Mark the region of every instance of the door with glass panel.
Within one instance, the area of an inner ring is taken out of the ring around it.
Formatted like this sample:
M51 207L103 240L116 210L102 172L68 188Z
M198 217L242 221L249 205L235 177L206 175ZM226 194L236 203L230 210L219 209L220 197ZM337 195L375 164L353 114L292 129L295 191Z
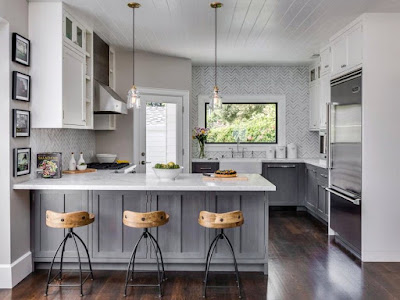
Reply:
M152 95L141 95L142 105L136 116L139 116L139 137L134 140L139 143L139 153L137 153L137 171L143 173L148 173L153 174L152 168L158 163L165 164L169 162L173 162L182 165L182 97Z

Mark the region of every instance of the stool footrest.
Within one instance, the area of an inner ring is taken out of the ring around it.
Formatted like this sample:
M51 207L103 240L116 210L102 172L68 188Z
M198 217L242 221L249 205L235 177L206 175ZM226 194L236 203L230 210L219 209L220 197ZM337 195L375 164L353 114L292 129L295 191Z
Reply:
M48 286L51 287L79 287L85 283L91 274L91 272L89 271L82 271L82 273L88 273L86 277L83 279L82 284L51 284L51 282L55 281L57 276L62 272L58 272L49 283ZM79 273L78 271L77 273ZM61 279L60 281L62 281Z

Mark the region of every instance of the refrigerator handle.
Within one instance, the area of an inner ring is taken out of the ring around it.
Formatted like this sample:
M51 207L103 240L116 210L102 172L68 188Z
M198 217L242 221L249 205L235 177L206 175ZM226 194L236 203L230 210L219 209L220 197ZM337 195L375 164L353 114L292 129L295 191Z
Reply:
M327 144L326 142L327 151L328 169L332 169L332 159L331 140L331 128L332 124L331 115L332 104L331 102L326 104L327 116Z
M354 199L344 195L330 188L326 188L325 190L342 198L350 202L351 202L356 205L360 205L360 203L361 199L359 198Z

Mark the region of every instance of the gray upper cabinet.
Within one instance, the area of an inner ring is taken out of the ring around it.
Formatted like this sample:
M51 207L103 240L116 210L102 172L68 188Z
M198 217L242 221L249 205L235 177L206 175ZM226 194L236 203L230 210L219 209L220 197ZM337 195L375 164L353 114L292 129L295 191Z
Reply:
M269 194L269 204L272 206L293 206L302 205L302 190L303 179L299 171L302 167L301 164L291 163L263 163L263 171L262 175L276 186L276 192Z

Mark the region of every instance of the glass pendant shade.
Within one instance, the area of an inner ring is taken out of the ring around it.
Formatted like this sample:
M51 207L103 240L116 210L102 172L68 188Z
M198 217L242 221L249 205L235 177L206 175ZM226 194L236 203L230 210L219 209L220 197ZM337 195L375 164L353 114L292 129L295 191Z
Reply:
M211 106L212 110L215 110L222 109L222 98L223 97L219 96L219 91L218 87L214 87L214 89L211 101Z
M129 90L127 98L127 108L130 109L139 109L141 106L141 101L140 97L139 92L135 86L131 86L133 87Z

